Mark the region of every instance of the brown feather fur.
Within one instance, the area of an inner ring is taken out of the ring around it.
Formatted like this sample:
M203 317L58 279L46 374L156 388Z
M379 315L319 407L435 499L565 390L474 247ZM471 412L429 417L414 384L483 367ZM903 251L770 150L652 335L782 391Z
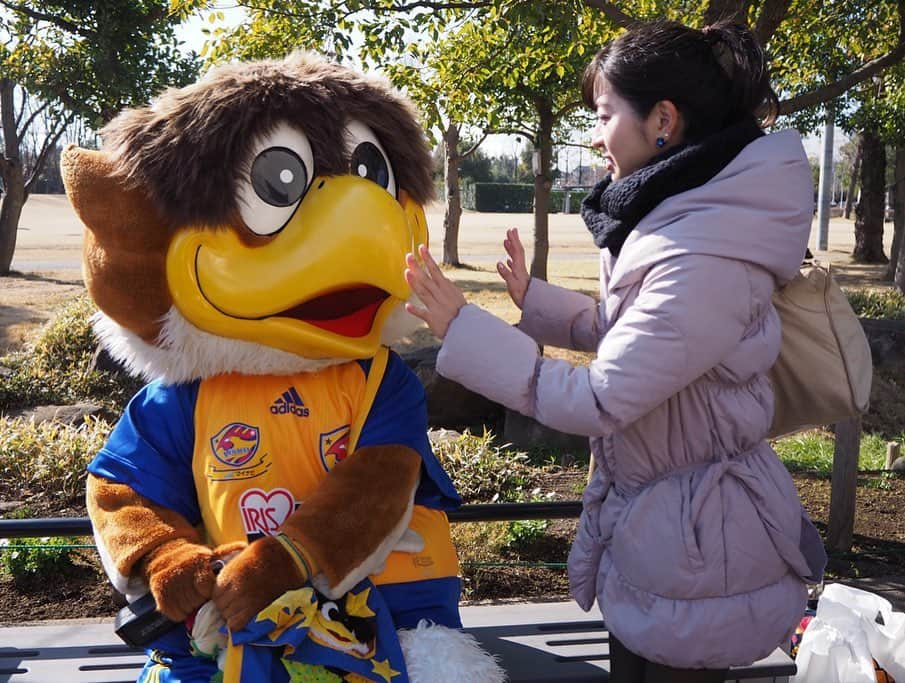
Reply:
M222 225L239 214L234 186L256 136L268 132L282 119L300 127L310 139L319 176L349 173L349 160L341 142L343 129L349 119L358 119L373 129L387 151L399 185L421 204L432 198L431 157L413 107L382 80L365 76L312 54L302 52L284 60L231 64L213 68L203 79L184 88L167 90L149 107L124 111L103 129L104 148L110 151L118 172L132 185L145 188L159 208L176 224Z
M87 481L87 508L94 528L101 538L117 569L124 576L130 576L142 558L164 544L177 539L196 544L202 542L198 531L179 514L166 508L156 505L126 485L115 483L89 473Z
M402 446L371 446L362 448L336 466L321 486L283 523L282 530L310 554L327 578L331 586L335 586L353 570L369 558L403 518L419 478L421 458L415 450Z
M165 278L165 257L172 229L164 220L146 194L139 188L125 189L114 174L114 167L106 153L70 147L63 152L61 168L69 199L87 229L83 243L83 268L86 287L99 308L115 321L151 344L157 338L160 328L160 320L172 305Z

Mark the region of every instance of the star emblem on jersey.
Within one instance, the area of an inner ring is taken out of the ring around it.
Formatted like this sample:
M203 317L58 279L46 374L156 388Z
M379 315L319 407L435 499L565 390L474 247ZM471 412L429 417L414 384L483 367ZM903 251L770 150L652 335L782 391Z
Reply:
M306 407L298 391L293 385L286 390L270 405L270 412L276 415L291 414L297 417L308 417L310 413L310 409Z
M351 429L350 425L344 425L331 431L320 434L319 450L322 463L326 471L330 471L334 466L346 458L348 454L348 448Z

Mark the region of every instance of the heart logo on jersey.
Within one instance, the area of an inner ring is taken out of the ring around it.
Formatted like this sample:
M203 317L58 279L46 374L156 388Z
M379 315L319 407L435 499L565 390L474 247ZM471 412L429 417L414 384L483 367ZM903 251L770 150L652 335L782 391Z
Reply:
M288 490L280 488L267 492L256 488L247 491L241 496L239 503L244 527L247 535L275 535L281 525L295 509L296 505L294 498Z

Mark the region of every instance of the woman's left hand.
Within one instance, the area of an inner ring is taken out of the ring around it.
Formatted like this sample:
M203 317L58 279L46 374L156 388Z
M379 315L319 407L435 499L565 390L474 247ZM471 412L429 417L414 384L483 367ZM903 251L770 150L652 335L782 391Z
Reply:
M412 253L407 254L405 276L406 280L423 305L417 306L411 303L406 303L406 310L413 315L425 321L433 333L441 339L446 335L449 325L461 308L467 303L464 296L457 286L446 278L436 263L425 245L419 245L419 253L423 262L422 266Z

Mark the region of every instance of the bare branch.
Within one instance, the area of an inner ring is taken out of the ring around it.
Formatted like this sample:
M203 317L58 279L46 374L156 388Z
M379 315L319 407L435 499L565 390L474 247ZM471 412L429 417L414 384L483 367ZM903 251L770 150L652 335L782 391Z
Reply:
M559 147L574 147L591 151L595 149L594 147L588 144L574 142L567 140L555 142L555 145Z
M75 118L75 114L69 114L60 124L58 128L52 134L45 137L44 145L37 158L31 175L25 184L25 191L26 195L30 194L30 190L42 171L44 165L48 154L56 145L63 133Z
M449 2L434 2L426 0L418 0L410 2L401 2L387 7L381 6L379 9L400 12L407 12L416 8L426 8L434 10L442 10L463 9L467 10L491 6L492 2L489 0L478 0L470 1L466 0Z
M529 130L526 128L510 127L512 128L499 128L488 131L491 134L507 134L516 135L524 137L532 142L532 144L535 144L536 132Z
M635 26L643 22L626 13L608 0L584 0L585 4L589 7L599 10L609 19L618 26L628 28Z
M833 83L825 85L810 92L787 99L780 102L779 113L784 115L794 113L815 105L827 102L843 94L852 87L881 72L886 68L899 62L905 57L905 42L901 42L894 50L884 56L871 61Z
M450 10L472 10L492 6L492 0L453 0L444 2L427 0L402 0L394 4L386 6L382 5L378 7L365 5L351 8L339 15L344 19L363 11L372 11L406 13L418 8L430 9L435 11ZM258 5L253 2L238 0L237 6L266 13L293 18L303 17L301 13L286 9L280 9Z
M582 107L583 106L583 102L579 100L575 100L568 103L561 108L557 111L553 113L554 119L558 120L563 117L567 115L573 111Z
M49 106L49 102L44 102L41 106L34 110L24 124L19 128L18 137L20 138L24 137L25 133L31 125L35 118ZM25 101L23 98L23 111L25 107Z
M465 152L459 155L460 159L464 159L472 155L479 147L488 136L490 134L485 130L481 138Z
M4 6L13 11L20 12L37 21L44 21L52 24L70 33L81 36L88 39L92 39L96 38L96 33L87 29L83 26L54 15L37 11L23 4L18 4L4 0L0 0L0 5Z
M785 19L791 4L791 0L765 0L764 4L758 17L756 23L755 32L762 45L766 45L771 39L777 29Z

